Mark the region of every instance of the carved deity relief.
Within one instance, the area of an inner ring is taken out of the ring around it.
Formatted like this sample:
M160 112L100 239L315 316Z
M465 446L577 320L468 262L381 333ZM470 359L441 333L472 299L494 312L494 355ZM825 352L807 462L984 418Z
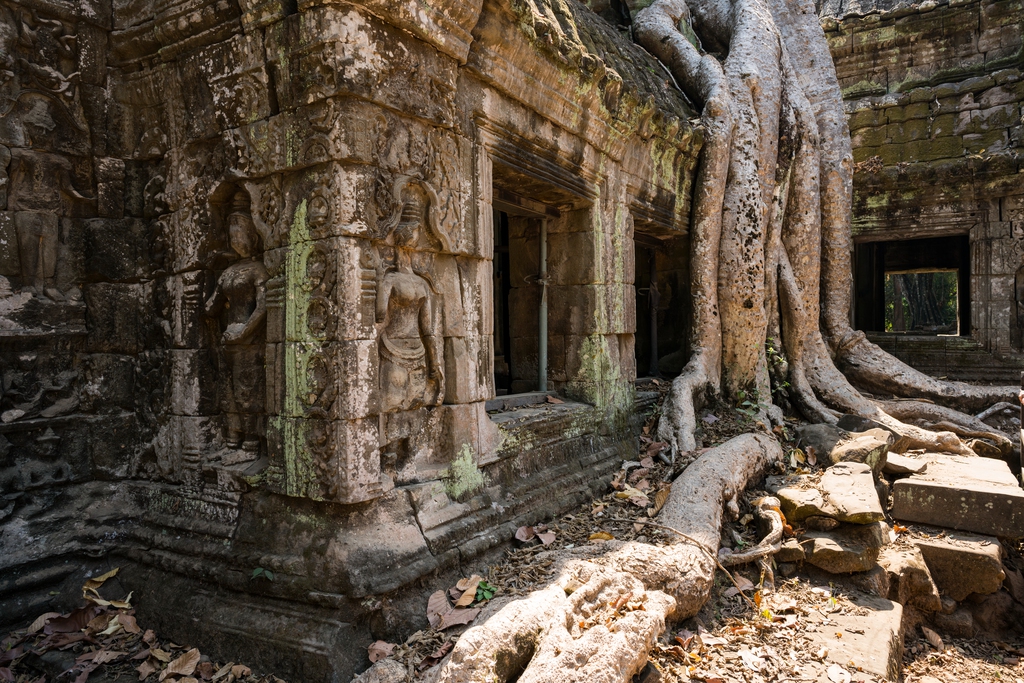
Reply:
M225 465L255 460L260 453L265 396L266 294L268 272L263 263L259 240L250 211L250 200L247 193L240 191L233 196L226 221L230 245L237 259L226 268L218 279L215 290L204 306L206 313L216 323L217 339L224 369L223 408L225 419L226 445L234 452L221 457Z
M439 297L427 273L414 267L414 251L420 248L421 240L430 229L431 196L428 186L420 180L401 183L394 193L398 203L397 215L385 226L387 247L381 250L389 253L381 261L376 300L375 317L379 332L380 384L383 412L394 412L441 404L443 400L443 360L439 325L437 321Z
M0 6L0 81L0 141L11 146L26 147L81 154L88 153L89 133L81 105L79 82L77 37L72 26L60 20L44 17L35 10L17 6Z

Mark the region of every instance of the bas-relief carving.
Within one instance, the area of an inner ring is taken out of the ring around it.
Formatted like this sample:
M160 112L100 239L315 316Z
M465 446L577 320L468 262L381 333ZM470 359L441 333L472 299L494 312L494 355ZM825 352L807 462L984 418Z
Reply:
M396 187L394 195L399 207L394 218L384 225L386 235L381 271L378 280L375 315L379 335L380 385L383 412L387 413L440 404L444 400L443 351L437 317L439 296L428 272L414 267L416 253L428 231L436 234L436 204L431 202L432 188L420 181L403 179Z
M265 392L266 299L267 270L262 261L258 235L250 213L248 193L238 191L232 199L230 212L226 219L229 242L236 258L220 275L213 293L205 303L205 311L214 323L223 370L222 387L226 446L231 452L223 455L220 460L225 466L254 460L259 456L263 434Z
M12 147L29 147L82 155L89 153L89 129L83 113L80 94L80 72L78 62L78 38L72 25L59 19L47 18L36 10L4 3L0 7L0 57L3 62L0 72L0 142Z

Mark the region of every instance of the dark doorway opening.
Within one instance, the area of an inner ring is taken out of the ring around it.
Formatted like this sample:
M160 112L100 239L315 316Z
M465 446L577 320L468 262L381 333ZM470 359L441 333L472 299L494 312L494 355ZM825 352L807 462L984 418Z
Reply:
M856 244L855 252L855 326L863 331L932 335L955 335L968 336L970 332L970 246L968 235Z
M685 238L673 238L663 239L638 231L634 235L634 250L636 306L635 351L637 377L673 377L679 373L689 357L688 339L690 316L689 277L689 241Z
M512 378L511 361L511 343L509 309L509 297L511 286L511 279L509 245L509 216L505 211L493 210L494 248L493 265L494 365L494 375L495 395L500 396L508 394L511 389Z

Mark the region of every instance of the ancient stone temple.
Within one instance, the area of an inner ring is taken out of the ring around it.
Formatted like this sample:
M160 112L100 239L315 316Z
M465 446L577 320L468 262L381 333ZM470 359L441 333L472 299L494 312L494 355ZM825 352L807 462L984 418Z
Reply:
M190 0L1 0L0 10L0 364L0 623L10 625L75 595L85 571L115 564L153 626L232 650L295 680L342 680L365 665L365 644L422 620L422 609L401 609L419 582L507 541L515 528L578 504L634 450L637 312L636 254L641 252L644 290L657 289L675 339L644 350L649 365L685 336L686 242L694 169L701 144L692 109L660 64L583 4L516 0L453 2ZM271 571L274 581L251 581L254 568ZM644 344L651 343L650 311L644 309Z
M1021 71L1024 9L1018 0L947 2L829 2L821 10L847 107L856 162L854 226L856 281L856 324L887 350L922 370L956 379L1019 381L1024 347L1024 179L1022 162L1024 82ZM886 334L887 276L949 272L958 302L943 325L897 321L895 334Z

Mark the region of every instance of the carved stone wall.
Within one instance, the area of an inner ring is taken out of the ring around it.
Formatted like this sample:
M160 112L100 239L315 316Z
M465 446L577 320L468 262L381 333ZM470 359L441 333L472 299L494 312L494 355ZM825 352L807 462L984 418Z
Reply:
M857 243L969 234L971 254L971 306L970 333L979 347L1007 360L1005 375L1012 380L1020 363L1011 359L1022 351L1021 299L1014 290L1024 259L1017 207L1024 196L1022 166L1024 82L1022 78L1024 13L1019 0L978 1L951 3L825 2L821 11L849 112L855 162L854 236Z
M79 579L96 561L121 564L124 583L139 587L139 609L161 628L231 649L299 680L340 680L366 665L364 644L418 626L422 609L402 605L416 596L415 583L507 541L513 529L586 500L634 446L634 220L656 237L678 238L687 232L692 179L702 136L688 122L695 114L652 58L583 5L543 0L477 0L473 2L118 0L104 5L0 1L0 107L0 359L3 369L0 444L0 620L7 623L75 599ZM551 384L567 401L547 410L487 412L493 388L493 198L495 186L559 214L549 225ZM275 572L273 584L248 580L257 565Z

